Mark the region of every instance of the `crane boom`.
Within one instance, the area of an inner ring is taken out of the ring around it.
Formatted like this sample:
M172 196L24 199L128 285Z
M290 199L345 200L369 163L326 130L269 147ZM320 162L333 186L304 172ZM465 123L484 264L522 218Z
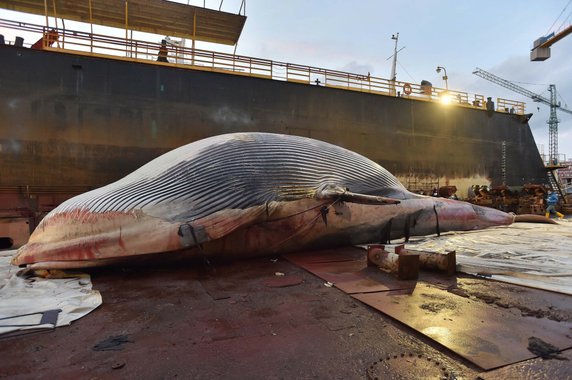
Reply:
M547 105L551 104L550 100L532 92L509 81L499 77L480 68L476 68L472 73L476 75L492 82L509 89L522 95L529 97L535 101L543 103Z
M568 27L556 34L552 33L550 35L539 38L533 42L533 47L530 53L530 61L543 61L550 58L550 48L553 44L557 42L566 36L572 33L572 25L569 25Z
M568 35L572 33L572 25L571 25L566 28L560 32L552 36L538 46L536 47L541 48L547 48L549 47L563 38Z
M572 114L572 111L562 107L555 99L549 99L517 85L516 84L505 79L499 77L491 73L477 67L472 73L476 75L520 94L526 96L530 98L534 101L539 102L552 107L558 108L562 111Z
M531 91L521 87L505 79L501 78L482 69L476 68L473 74L483 78L520 94L528 97L536 101L550 106L550 116L548 121L549 129L549 159L551 164L556 164L558 161L558 125L559 121L556 114L556 109L572 114L572 111L562 107L557 101L555 84L550 84L548 90L551 94L550 99L544 97Z

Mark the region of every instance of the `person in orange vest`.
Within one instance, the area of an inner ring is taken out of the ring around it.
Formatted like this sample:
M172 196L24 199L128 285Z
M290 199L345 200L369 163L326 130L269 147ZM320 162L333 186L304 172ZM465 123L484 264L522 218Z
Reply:
M45 47L51 47L54 43L58 41L59 37L59 34L56 29L52 29L47 32L45 32L43 36L36 42L31 46L32 49L36 49L41 50Z

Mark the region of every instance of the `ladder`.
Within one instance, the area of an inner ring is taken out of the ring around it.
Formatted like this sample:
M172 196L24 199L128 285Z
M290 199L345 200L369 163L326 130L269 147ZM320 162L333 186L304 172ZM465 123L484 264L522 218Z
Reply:
M547 168L547 172L550 185L550 186L552 190L557 192L558 193L560 198L565 205L566 201L566 197L562 188L554 172L555 169L551 168Z

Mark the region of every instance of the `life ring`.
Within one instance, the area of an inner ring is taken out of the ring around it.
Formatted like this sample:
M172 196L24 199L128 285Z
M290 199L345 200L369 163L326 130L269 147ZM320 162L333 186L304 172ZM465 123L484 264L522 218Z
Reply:
M404 94L408 95L412 93L412 88L410 84L409 83L405 83L403 86L403 90Z

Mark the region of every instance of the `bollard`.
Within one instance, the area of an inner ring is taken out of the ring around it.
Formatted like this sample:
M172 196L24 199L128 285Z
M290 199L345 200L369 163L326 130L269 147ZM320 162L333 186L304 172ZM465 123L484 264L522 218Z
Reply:
M419 263L421 268L446 272L450 277L456 273L456 251L450 251L446 253L442 253L425 251L405 249L404 245L395 246L395 252L400 255L405 254L415 254L419 255Z
M382 269L397 274L399 280L414 280L418 278L419 270L419 254L408 252L402 252L401 254L389 252L385 250L385 246L380 244L368 245L367 264L367 266L376 266Z

